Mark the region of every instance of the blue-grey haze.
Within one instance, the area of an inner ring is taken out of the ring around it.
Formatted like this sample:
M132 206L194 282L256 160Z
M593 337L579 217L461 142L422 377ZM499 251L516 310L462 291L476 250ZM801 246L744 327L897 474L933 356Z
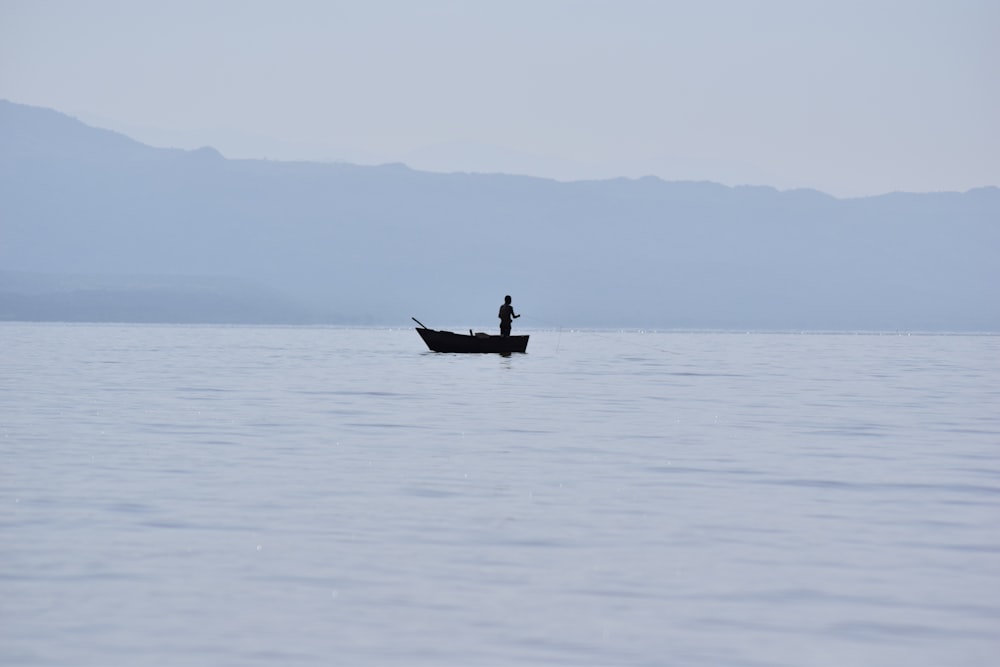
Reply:
M982 667L1000 654L1000 388L1000 337L990 336L625 333L533 330L527 355L439 355L426 351L413 329L0 323L0 663L7 666L434 665L644 665L810 667L856 665Z
M92 128L54 111L0 101L0 320L39 320L400 324L415 315L432 326L492 328L503 294L513 294L515 307L553 325L767 330L1000 331L1000 188L983 188L962 193L889 194L859 199L838 199L816 191L665 181L653 178L568 182L499 174L430 174L393 164L379 167L227 159L211 148L192 151L152 148L110 131Z

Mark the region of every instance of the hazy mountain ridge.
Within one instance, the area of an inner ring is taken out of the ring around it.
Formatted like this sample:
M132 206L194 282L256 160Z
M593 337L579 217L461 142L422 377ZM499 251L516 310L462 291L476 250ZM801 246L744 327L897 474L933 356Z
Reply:
M41 274L125 276L174 276L227 276L282 292L283 300L256 290L259 305L224 317L225 307L210 321L211 290L186 288L169 299L148 293L142 322L160 299L172 320L181 317L185 292L193 295L190 321L357 322L398 324L415 315L430 325L494 328L496 308L507 292L535 326L629 326L703 328L941 330L1000 330L1000 190L988 187L963 193L904 194L842 200L809 189L782 192L766 187L729 187L713 183L667 182L654 178L561 182L523 176L425 173L394 164L377 167L225 159L211 149L192 151L152 148L112 132L92 128L55 112L0 101L0 270ZM2 287L1 319L87 319L87 309L60 318L60 307L31 310L42 296ZM129 307L122 307L116 318L128 319Z
M193 277L142 275L138 276L122 275L46 274L0 271L0 320L201 323L279 322L298 324L315 323L318 317L309 310L265 287L248 282L224 277L197 276Z

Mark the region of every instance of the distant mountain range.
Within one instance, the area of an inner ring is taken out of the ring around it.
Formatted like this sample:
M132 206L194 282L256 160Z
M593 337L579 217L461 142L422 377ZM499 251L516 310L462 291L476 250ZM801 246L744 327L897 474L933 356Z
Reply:
M226 159L211 148L189 151L148 147L115 132L93 128L55 111L0 101L0 320L406 324L413 314L429 325L492 330L503 295L512 294L524 327L626 327L765 330L1000 331L1000 188L982 188L963 193L894 194L858 199L837 199L816 191L726 186L702 182L665 182L653 177L567 183L515 175L418 173L402 165L367 166Z

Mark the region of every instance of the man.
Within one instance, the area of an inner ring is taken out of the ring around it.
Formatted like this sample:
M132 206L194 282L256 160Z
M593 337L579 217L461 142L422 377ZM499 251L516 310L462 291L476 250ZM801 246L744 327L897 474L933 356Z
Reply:
M514 313L514 310L511 304L511 296L505 296L504 304L500 307L498 316L500 319L500 331L502 337L510 337L512 318L517 318L521 316Z

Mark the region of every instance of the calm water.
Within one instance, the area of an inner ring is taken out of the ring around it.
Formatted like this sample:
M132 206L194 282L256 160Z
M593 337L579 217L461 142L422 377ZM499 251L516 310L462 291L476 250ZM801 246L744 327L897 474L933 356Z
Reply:
M427 352L413 330L2 324L0 342L0 664L77 666L156 665L790 665L987 665L1000 656L1000 337L645 333L534 331L527 356L443 356Z

